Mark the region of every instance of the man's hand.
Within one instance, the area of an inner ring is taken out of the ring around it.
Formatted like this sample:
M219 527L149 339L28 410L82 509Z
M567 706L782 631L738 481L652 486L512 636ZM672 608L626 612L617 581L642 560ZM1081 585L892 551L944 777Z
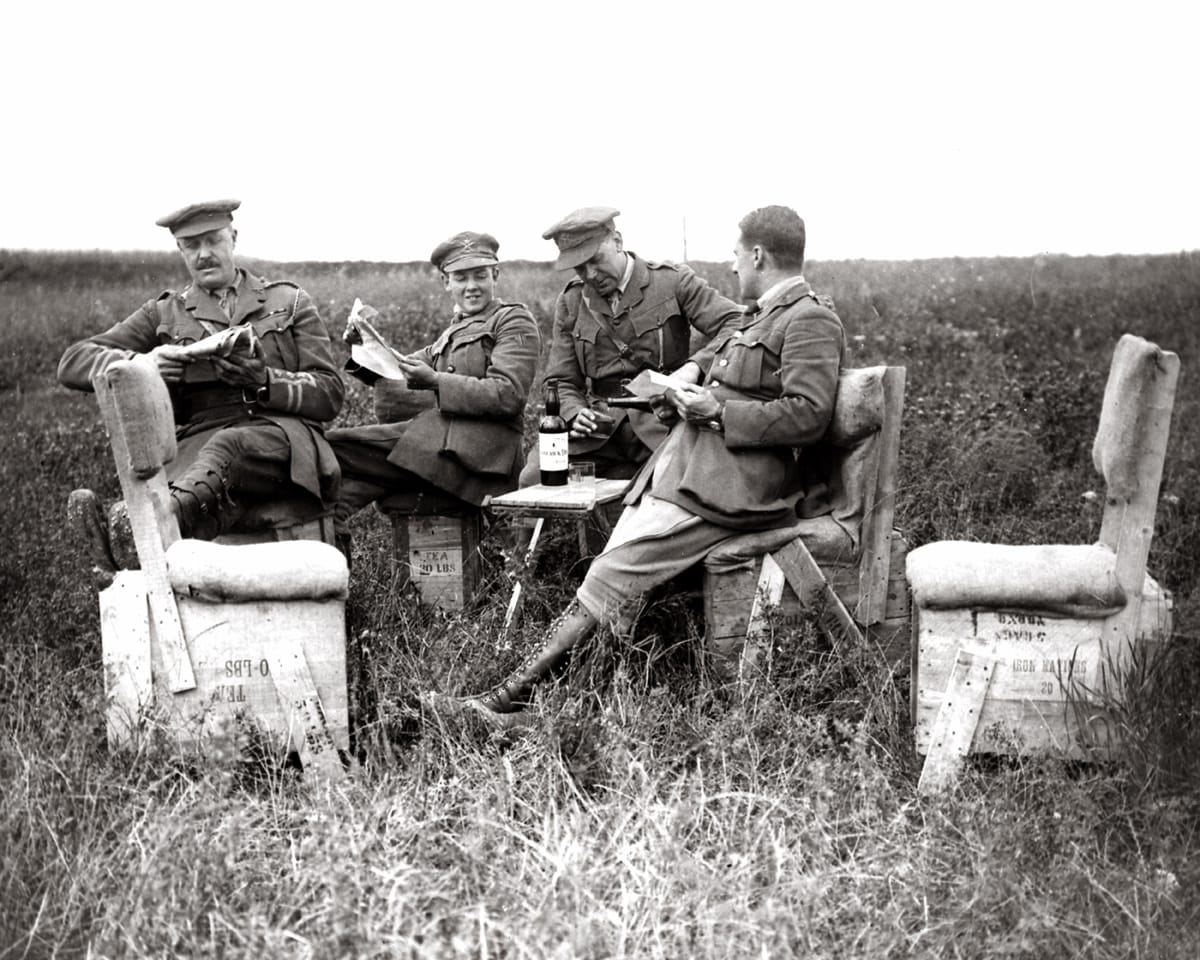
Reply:
M692 384L697 384L703 379L703 371L698 363L689 360L670 375L674 378Z
M709 421L715 418L721 410L721 403L715 397L709 388L688 385L680 389L669 390L666 395L672 400L679 415L689 422Z
M437 372L430 366L421 360L396 353L396 359L407 380L409 387L413 389L434 389L437 384Z
M155 362L159 374L166 383L176 383L182 380L185 368L193 361L186 353L185 348L177 345L169 344L162 344L151 351L149 355Z
M601 435L606 435L610 432L613 421L613 417L603 411L592 408L584 408L577 413L570 424L568 437L578 439Z
M261 356L262 352L261 344L256 341L254 355L234 354L227 358L213 357L211 363L219 380L235 386L265 386L268 382L268 374L266 365Z
M649 402L652 411L660 423L670 426L679 420L679 413L673 400L666 395L651 398Z

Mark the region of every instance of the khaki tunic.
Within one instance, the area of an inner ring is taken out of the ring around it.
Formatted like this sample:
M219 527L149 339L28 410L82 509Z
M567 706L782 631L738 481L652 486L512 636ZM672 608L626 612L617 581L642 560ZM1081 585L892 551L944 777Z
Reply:
M817 301L806 282L797 278L758 313L747 316L737 329L724 331L692 358L707 372L704 382L725 405L723 433L693 422L678 422L638 475L624 502L627 506L604 552L592 564L576 596L594 616L626 629L643 594L703 559L717 544L750 530L769 529L795 523L798 504L806 493L801 465L807 449L821 440L831 420L845 344L839 317ZM830 505L815 508L827 513Z
M480 314L453 322L433 343L413 355L437 370L436 405L419 413L411 421L343 429L331 433L336 449L343 440L392 445L385 460L465 502L480 504L485 497L514 490L521 463L524 410L539 358L541 339L537 326L525 304L496 301ZM381 379L374 389L386 391L388 382Z
M166 291L108 330L68 347L60 361L57 378L67 387L91 391L93 378L114 361L150 351L162 344L187 345L231 325L248 324L257 332L270 384L262 397L252 388L233 387L216 379L209 365L199 361L188 368L186 381L169 385L177 425L178 455L166 470L171 480L183 474L215 431L228 427L253 427L266 421L285 431L291 450L289 473L292 484L327 504L335 499L339 474L336 459L323 436L323 424L339 413L345 392L331 353L329 336L309 295L294 283L268 281L239 270L240 282L232 320L226 316L215 296L192 284L180 292ZM276 438L263 441L277 445Z
M615 394L607 390L598 393L593 388L597 381L612 382L632 378L646 368L669 372L681 366L692 352L691 337L693 329L707 339L743 317L742 307L718 293L687 266L643 260L630 252L635 264L615 317L608 302L578 278L568 283L556 302L552 341L544 379L558 383L561 414L569 423L581 409L591 406L591 397ZM667 431L650 412L612 409L615 433L626 420L649 454L665 438ZM570 440L571 455L600 451L609 441L608 435Z

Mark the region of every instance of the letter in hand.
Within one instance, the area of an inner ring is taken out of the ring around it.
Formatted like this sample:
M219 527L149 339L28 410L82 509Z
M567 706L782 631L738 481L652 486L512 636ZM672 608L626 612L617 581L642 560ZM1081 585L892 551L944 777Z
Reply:
M162 344L151 351L149 355L154 361L159 374L166 383L177 383L183 379L185 368L194 361L185 347L172 344Z
M211 362L219 380L236 386L262 386L268 383L267 367L263 359L261 342L256 338L253 342L252 354L234 353L227 358L213 357Z
M721 408L721 404L715 397L710 389L689 384L682 384L667 391L667 397L672 400L679 415L690 422L700 422L710 420L717 416Z
M414 357L407 357L394 351L397 366L403 371L409 387L413 389L435 389L437 384L437 372L426 363Z

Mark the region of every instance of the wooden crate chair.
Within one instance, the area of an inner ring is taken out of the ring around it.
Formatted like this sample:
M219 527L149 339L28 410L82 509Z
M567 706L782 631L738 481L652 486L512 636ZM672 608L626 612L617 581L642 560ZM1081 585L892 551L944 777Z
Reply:
M798 520L792 527L737 536L714 549L706 559L704 575L706 642L711 666L719 677L745 676L749 668L760 663L770 614L784 627L815 607L832 636L876 644L892 660L901 644L906 653L909 624L908 594L903 578L906 544L894 526L896 479L906 371L903 367L879 366L841 371L832 422L819 450L809 452L832 466L828 481L834 510L823 516Z
M1178 357L1141 338L1125 334L1115 348L1092 452L1094 465L1106 484L1105 505L1098 543L1083 545L1006 545L953 541L934 542L913 551L906 560L914 604L912 708L917 750L928 757L922 785L933 790L951 778L962 756L969 752L1018 753L1058 752L1074 757L1106 756L1121 736L1111 708L1120 702L1129 668L1171 632L1171 599L1146 572L1179 366Z
M392 524L394 555L401 589L411 582L423 603L455 614L469 608L478 591L482 568L479 546L482 530L482 510L447 494L401 492L377 500L376 507ZM432 391L411 389L397 381L380 379L373 386L373 403L377 421L381 424L398 424L408 421L435 403Z
M479 589L482 567L479 546L482 533L482 510L449 495L398 493L379 499L377 507L391 522L393 533L393 548L401 589L411 582L423 603L450 613L460 613L470 606Z
M97 376L95 386L127 506L141 570L122 570L100 595L109 743L115 747L156 730L188 748L221 747L262 735L297 752L305 768L332 778L344 775L339 752L349 751L344 636L348 570L342 553L324 542L263 543L241 546L182 539L170 503L164 467L177 453L169 393L151 360L139 357L116 363Z

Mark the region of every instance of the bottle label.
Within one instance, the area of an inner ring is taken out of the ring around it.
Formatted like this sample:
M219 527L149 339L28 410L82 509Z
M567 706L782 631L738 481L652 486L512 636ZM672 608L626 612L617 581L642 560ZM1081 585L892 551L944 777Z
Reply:
M565 431L561 433L547 433L539 434L539 468L544 471L566 471L568 466L568 435Z

